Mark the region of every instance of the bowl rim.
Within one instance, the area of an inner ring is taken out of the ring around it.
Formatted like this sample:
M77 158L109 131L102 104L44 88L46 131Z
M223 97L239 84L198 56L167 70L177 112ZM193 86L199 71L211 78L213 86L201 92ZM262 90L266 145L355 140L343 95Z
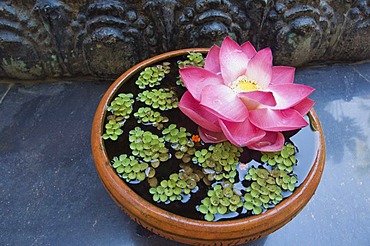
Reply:
M244 218L211 222L187 218L167 211L159 207L154 205L137 194L118 176L110 165L110 162L107 156L102 137L106 110L112 98L124 83L142 69L153 64L172 57L184 55L190 52L196 52L207 53L210 48L189 48L164 53L145 60L132 67L118 77L105 93L101 100L96 110L91 131L91 140L93 157L98 174L105 188L118 205L132 218L137 222L157 233L168 238L173 239L184 238L183 242L190 242L185 239L191 236L200 240L215 240L215 236L222 240L229 236L235 240L243 239L247 235L240 235L240 231L251 229L250 233L246 232L250 236L257 235L255 231L262 230L262 236L269 234L278 229L287 223L299 213L312 197L315 192L323 173L326 149L324 136L321 124L315 111L312 108L309 113L312 126L319 132L318 140L318 148L314 162L304 182L294 191L292 195L285 199L273 208L269 209L261 214ZM190 230L181 230L184 228L193 228ZM173 230L177 228L178 230L174 235ZM208 232L208 235L203 235L203 232ZM215 231L217 235L210 235ZM263 229L268 226L271 229ZM198 231L200 234L193 234Z

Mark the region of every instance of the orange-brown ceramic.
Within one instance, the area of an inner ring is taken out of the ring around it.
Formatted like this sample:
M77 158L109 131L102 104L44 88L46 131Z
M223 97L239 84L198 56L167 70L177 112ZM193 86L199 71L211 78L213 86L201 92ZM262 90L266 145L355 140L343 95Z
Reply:
M166 238L185 243L197 245L233 245L254 240L266 236L280 228L294 218L303 208L308 202L315 192L321 178L325 161L325 146L324 137L321 125L315 111L311 110L309 114L314 127L319 133L319 147L317 151L315 161L306 179L294 192L289 198L285 199L275 207L262 214L241 219L235 219L227 221L210 222L191 219L168 212L150 203L142 198L128 187L118 176L110 165L110 161L107 156L102 137L104 124L103 126L107 106L119 88L131 77L144 68L153 64L171 57L184 55L191 51L206 53L209 49L202 48L200 49L187 49L169 52L146 60L128 70L115 81L104 95L96 111L93 123L91 139L92 143L92 151L97 171L107 191L118 205L135 221L149 230Z

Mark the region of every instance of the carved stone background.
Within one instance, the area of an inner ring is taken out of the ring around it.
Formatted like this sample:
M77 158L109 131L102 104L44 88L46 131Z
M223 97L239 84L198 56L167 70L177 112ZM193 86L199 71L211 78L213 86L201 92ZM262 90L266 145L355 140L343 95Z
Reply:
M350 62L370 59L370 0L246 0L242 1L232 0L100 0L93 1L78 0L0 0L0 78L29 79L48 79L63 77L93 76L97 78L114 78L133 65L149 57L166 51L189 47L209 47L215 43L219 44L227 34L240 43L250 40L258 50L268 46L273 50L275 64L296 66L334 62Z

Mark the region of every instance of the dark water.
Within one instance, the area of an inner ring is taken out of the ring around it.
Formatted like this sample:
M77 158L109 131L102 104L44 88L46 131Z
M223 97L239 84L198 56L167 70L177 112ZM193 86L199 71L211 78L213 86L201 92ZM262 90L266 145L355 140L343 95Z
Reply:
M298 180L297 187L302 183L311 169L318 147L318 132L314 132L310 127L306 127L298 131L284 132L286 140L293 143L298 150L296 157L298 163L294 168L294 172L297 176ZM146 180L138 184L128 184L134 191L148 201L155 204L163 209L185 217L202 220L204 215L196 210L196 206L201 204L201 200L204 199L209 188L201 181L198 184L199 191L191 194L186 203L179 201L171 202L170 204L156 203L152 201L152 196L148 191L150 187ZM129 147L128 135L129 131L139 126L144 130L149 130L154 134L161 136L161 132L149 125L138 124L133 116L139 107L148 106L143 103L135 101L133 113L122 128L124 132L117 141L106 140L105 145L108 156L111 161L114 157L123 154L131 155L131 151ZM174 123L179 127L185 127L187 131L193 134L197 134L197 126L178 109L172 109L165 112L161 111L162 116L166 116L171 120L165 126ZM170 151L172 158L168 161L160 164L156 171L156 176L159 182L164 179L168 179L169 175L177 172L182 168L178 167L182 160L177 160L174 156L175 152L170 148L170 144L166 142L166 146ZM186 89L175 84L178 74L176 62L179 58L168 60L171 64L171 71L162 82L161 88L168 88L176 92L179 100ZM257 167L262 165L259 161L261 156L260 152L251 150L245 148L240 158L241 163L248 163L249 168L252 166ZM135 82L138 77L138 73L120 87L117 93L133 93L135 98L142 90L138 89ZM252 212L248 212L241 208L237 212L219 217L215 219L223 219L240 218L250 216ZM241 181L244 177L247 171L243 171L238 168L238 173L235 186L243 189L243 185ZM286 198L291 193L287 192L283 194ZM149 89L160 88L158 87L148 88ZM305 120L309 121L308 116ZM203 146L207 148L208 144Z

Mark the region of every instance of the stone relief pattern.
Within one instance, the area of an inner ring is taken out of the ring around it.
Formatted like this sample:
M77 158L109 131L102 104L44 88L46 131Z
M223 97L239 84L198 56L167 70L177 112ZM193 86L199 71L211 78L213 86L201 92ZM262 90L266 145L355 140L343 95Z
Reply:
M273 50L276 63L297 66L310 63L343 60L352 61L370 59L370 19L369 0L302 0L298 1L288 0L246 0L242 1L220 0L145 0L141 1L127 0L97 0L93 1L51 0L15 1L5 0L0 2L0 78L37 79L48 79L54 77L91 75L98 78L115 78L131 66L149 57L166 51L188 47L209 47L215 43L219 44L227 34L240 43L249 40L259 49L269 46Z
M239 42L247 41L250 23L245 14L236 4L232 4L230 1L224 0L201 0L195 2L193 6L187 6L183 9L182 13L178 19L179 31L178 39L182 41L178 45L179 48L190 47L211 47L214 43L219 44L225 36L230 36Z
M299 6L293 1L288 0L282 1L278 0L270 10L266 22L272 35L266 32L267 28L262 28L261 32L264 33L264 37L269 37L268 39L260 41L273 48L274 52L280 54L275 61L280 64L293 65L297 66L317 60L319 60L330 45L330 38L335 31L337 23L333 20L334 12L328 1L323 0L319 1L306 1L311 3L311 5L303 3Z
M133 9L122 2L110 0L108 1L95 1L87 5L85 10L78 13L78 19L79 23L82 28L77 39L77 49L81 49L84 60L88 68L89 73L98 76L108 76L114 74L119 74L129 67L134 65L148 56L148 44L156 45L156 41L151 27L147 25L144 19Z
M37 78L42 76L48 72L44 70L42 62L44 56L50 56L50 60L52 63L55 54L51 53L51 43L45 30L41 27L43 24L32 18L30 11L24 11L21 16L19 13L18 8L9 5L4 2L0 2L0 77L10 77L24 79L28 79ZM55 64L55 73L59 70L58 64ZM43 49L50 51L43 54Z
M350 6L348 10L344 15L343 25L339 33L340 36L336 40L336 42L332 50L330 59L334 60L338 60L339 61L348 59L349 56L351 59L358 60L369 59L370 57L370 0L363 0L351 1L349 0L347 1Z

